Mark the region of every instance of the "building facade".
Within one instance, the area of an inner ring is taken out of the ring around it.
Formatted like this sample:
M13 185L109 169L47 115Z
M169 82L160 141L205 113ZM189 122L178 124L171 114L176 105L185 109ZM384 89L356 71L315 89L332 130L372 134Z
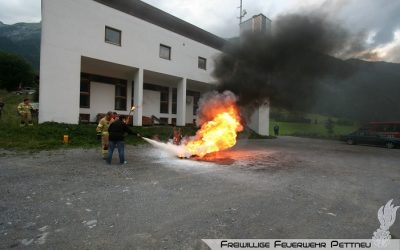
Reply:
M42 0L42 30L40 76L40 107L39 122L53 121L74 124L84 121L95 122L99 114L103 114L109 110L124 114L128 114L132 105L138 107L133 114L133 125L140 126L150 121L181 126L193 123L196 118L197 102L201 94L210 90L215 82L212 76L214 58L219 55L226 41L214 35L143 2L136 0L125 1L89 0Z
M262 104L255 110L252 109L248 112L252 114L250 115L249 121L247 125L252 129L258 133L262 135L269 135L269 121L270 105L269 100L267 100ZM250 32L253 33L262 33L271 35L272 31L272 21L263 14L258 14L241 23L240 26L240 36L245 35Z
M246 32L259 32L264 33L271 34L272 30L272 21L264 15L262 14L258 14L247 20L240 23L240 34L242 34Z

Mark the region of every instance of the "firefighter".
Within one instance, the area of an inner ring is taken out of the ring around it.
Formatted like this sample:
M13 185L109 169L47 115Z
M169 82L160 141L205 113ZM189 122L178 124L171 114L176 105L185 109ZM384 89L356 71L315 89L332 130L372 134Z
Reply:
M182 137L182 133L180 128L178 128L174 127L173 130L173 144L178 145L182 144L181 143Z
M118 116L116 113L115 117L115 121L111 124L110 125L108 130L109 132L109 143L110 145L108 153L108 159L105 161L109 164L111 164L114 149L117 148L119 156L120 164L127 164L127 161L125 159L125 145L124 141L125 133L131 134L135 133L127 126L128 118L125 116ZM140 134L135 134L139 137L140 137Z
M33 126L32 119L32 113L31 113L33 109L28 98L25 98L24 101L17 106L17 111L21 118L20 128L21 127L23 127L27 125L29 126Z
M98 125L96 129L97 135L98 138L101 139L102 145L101 143L102 157L105 161L106 160L108 155L109 137L109 134L108 129L110 124L114 121L113 116L113 112L109 111L110 112L107 112L106 116L101 119L100 120Z
M279 131L280 129L278 124L276 124L273 129L274 129L274 134L275 136L279 136Z

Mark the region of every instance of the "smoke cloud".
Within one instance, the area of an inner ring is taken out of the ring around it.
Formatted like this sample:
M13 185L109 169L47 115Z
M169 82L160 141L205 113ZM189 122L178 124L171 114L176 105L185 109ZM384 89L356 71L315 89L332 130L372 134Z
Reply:
M329 77L335 79L345 79L353 74L354 68L349 65L338 63L338 59L331 56L340 57L353 53L362 48L359 38L353 36L343 28L327 20L321 16L315 15L305 16L294 14L278 17L274 24L272 34L249 33L242 36L239 42L231 44L225 48L225 53L216 59L216 66L213 75L219 80L218 91L229 90L238 96L238 105L254 107L263 104L267 100L271 101L273 105L293 110L306 110L314 103L319 81Z
M216 91L212 91L204 94L200 99L198 105L196 124L200 127L202 125L206 122L214 119L215 115L225 111L232 105L236 105L237 97L230 91L223 91L221 94Z

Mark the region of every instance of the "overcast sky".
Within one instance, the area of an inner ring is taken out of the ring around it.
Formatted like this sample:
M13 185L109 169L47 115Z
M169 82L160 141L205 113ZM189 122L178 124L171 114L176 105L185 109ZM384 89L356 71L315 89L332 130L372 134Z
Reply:
M395 0L243 0L243 7L247 12L246 19L261 12L273 21L277 16L292 13L322 13L333 21L341 23L346 28L355 34L362 32L368 34L365 44L370 48L370 52L375 52L378 60L383 60L395 62L400 62L400 0ZM143 0L148 3L208 31L225 38L236 36L238 32L239 0ZM0 0L0 21L9 24L20 22L40 22L40 0Z

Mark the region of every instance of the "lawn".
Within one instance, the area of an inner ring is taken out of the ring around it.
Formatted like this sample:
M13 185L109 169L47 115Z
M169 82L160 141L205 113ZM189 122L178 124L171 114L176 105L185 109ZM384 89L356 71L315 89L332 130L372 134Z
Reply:
M0 148L15 150L13 149L33 151L48 150L61 148L82 147L82 148L93 147L99 147L101 142L97 140L96 129L97 124L78 124L78 125L49 122L38 125L36 121L34 126L19 127L19 118L17 114L16 107L26 97L32 98L29 96L21 96L1 90L0 91L0 97L5 103L2 119L0 121ZM145 137L152 138L156 136L162 141L167 141L173 133L171 126L152 126L150 127L131 127L132 131L138 133ZM128 135L126 138L126 143L132 145L142 144L147 142L134 135ZM193 126L182 127L182 134L189 136L195 135L197 128ZM269 138L260 136L247 129L239 136L249 138ZM64 135L69 135L69 140L68 144L63 144L63 139Z
M78 147L95 147L100 145L96 135L96 124L81 124L77 125L47 122L42 124L35 123L35 126L19 127L19 119L16 108L19 103L22 102L25 97L32 98L31 96L20 96L13 93L9 93L0 89L0 97L5 104L2 117L0 121L0 148L36 151L41 150L48 150L61 148ZM142 136L151 138L156 135L162 140L166 141L172 133L172 127L168 126L155 126L153 127L136 127L130 128L135 132L140 133ZM127 143L133 145L145 143L142 139L130 134L126 139ZM194 135L197 129L193 127L183 127L183 135ZM63 138L66 133L69 137L69 141L67 145L63 145Z
M33 151L75 147L96 147L101 144L97 139L95 129L97 124L82 124L76 125L57 123L50 123L36 124L31 127L19 127L19 118L16 111L17 105L27 96L20 96L0 89L0 97L5 102L5 106L0 124L0 148L9 149L28 150ZM285 135L315 137L330 137L322 121L328 118L314 114L311 118L320 120L317 124L311 123L277 122L271 119L270 128L270 134L273 135L273 128L277 123L280 128L280 135ZM152 138L156 135L163 141L167 141L172 133L172 126L153 126L151 127L132 127L133 131L141 134L142 136ZM348 126L343 126L335 125L333 137L354 131L358 125ZM270 137L261 136L248 129L244 129L246 130L239 134L239 138L261 139L274 138ZM142 139L135 136L127 136L126 143L133 145L145 143ZM197 128L192 126L182 127L183 135L191 136L196 133ZM68 145L63 144L63 138L66 133L69 137Z
M334 124L333 130L333 134L329 135L325 127L324 123L319 122L318 124L310 123L305 123L283 122L278 122L271 119L269 131L272 136L274 133L273 129L275 125L278 125L280 129L280 135L301 136L310 137L327 138L331 137L335 138L341 135L347 134L356 130L360 127L356 124L349 126L340 125Z

